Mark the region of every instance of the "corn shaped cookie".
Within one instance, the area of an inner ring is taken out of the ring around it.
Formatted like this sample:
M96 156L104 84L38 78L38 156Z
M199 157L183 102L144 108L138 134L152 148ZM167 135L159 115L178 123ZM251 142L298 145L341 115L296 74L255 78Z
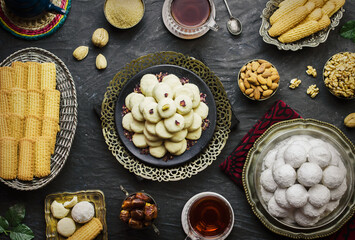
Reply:
M15 79L13 86L14 88L18 88L27 89L28 75L28 66L26 63L20 62L14 62L13 61L12 66L14 70L14 81Z
M59 131L59 127L58 122L56 119L48 118L43 118L42 131L42 136L46 136L50 138L50 149L52 154L54 153L56 140L57 132Z
M335 6L334 9L327 15L330 17L334 14L345 4L345 0L328 0L332 2L333 2Z
M10 109L11 113L12 113L25 117L27 113L27 91L26 89L18 88L12 88L10 91Z
M93 218L92 220L84 225L80 228L70 237L66 240L91 240L95 239L98 234L103 230L103 227L101 221L97 218Z
M41 74L40 76L41 70L41 64L36 62L28 62L26 63L28 66L28 78L27 89L30 90L41 90Z
M6 138L0 138L0 177L6 180L11 180L16 178L17 177L18 167L18 141L14 138L8 137L4 137Z
M32 115L42 118L44 113L43 96L42 92L38 90L28 90L27 94L28 100L28 115Z
M268 32L271 37L275 37L280 35L286 32L295 26L299 23L304 19L305 19L308 14L315 8L315 4L312 2L307 2L307 4L303 6L298 7L292 11L288 14L280 18L268 31Z
M10 125L9 123L9 119L7 114L1 114L0 112L0 138L5 137L10 137L11 135L11 133L9 125Z
M60 92L57 90L45 90L43 91L44 95L44 117L55 119L59 122L59 118L60 102Z
M13 88L14 78L14 69L10 67L0 67L0 89L4 90L8 90L12 88Z
M281 35L278 39L280 42L287 43L293 42L308 36L323 29L329 25L330 25L330 20L328 16L329 15L323 15L323 16L319 21L311 20L302 24L299 25L285 33Z
M308 1L306 0L288 0L281 2L279 5L279 9L276 10L270 18L270 24L272 25L279 20L279 19L288 14L292 11L298 7L302 6Z
M55 90L56 86L56 67L54 63L49 62L47 63L42 63L41 66L41 70L40 74L41 78L41 90Z
M29 181L33 180L34 172L34 160L35 156L34 153L35 141L31 139L28 139L24 138L19 141L19 157L18 172L18 176L17 176L19 180L28 181Z
M19 115L15 114L10 114L8 118L8 120L10 124L10 131L11 137L13 137L19 140L20 139L24 136L24 128L25 118Z
M50 168L51 160L51 153L50 138L45 136L41 136L36 139L35 148L35 169L34 176L37 177L44 177L49 175L51 170Z
M0 90L0 114L9 114L10 112L9 96L9 92L6 90Z
M40 136L41 136L42 130L42 119L34 115L30 115L26 117L25 122L25 132L24 137L27 138L35 139Z

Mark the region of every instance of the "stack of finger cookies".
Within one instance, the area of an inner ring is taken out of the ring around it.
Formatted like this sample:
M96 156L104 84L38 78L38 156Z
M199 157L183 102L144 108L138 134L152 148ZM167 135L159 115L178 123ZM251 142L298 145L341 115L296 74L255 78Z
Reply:
M44 177L50 175L50 159L55 147L56 137L59 127L60 92L56 88L56 67L54 63L20 62L13 62L11 67L0 67L0 177L6 180L11 180L16 178L25 181L31 181L35 177Z

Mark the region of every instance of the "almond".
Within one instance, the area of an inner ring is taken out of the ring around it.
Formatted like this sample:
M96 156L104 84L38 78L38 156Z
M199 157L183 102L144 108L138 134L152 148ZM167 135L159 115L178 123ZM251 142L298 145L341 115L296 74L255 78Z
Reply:
M101 54L99 54L96 58L96 65L97 69L102 70L100 69L105 69L107 66L107 61L105 57Z
M83 60L88 54L89 50L90 49L86 46L80 46L76 48L73 53L73 56L79 61Z
M346 126L350 128L355 128L355 113L352 113L348 115L344 120L345 127Z

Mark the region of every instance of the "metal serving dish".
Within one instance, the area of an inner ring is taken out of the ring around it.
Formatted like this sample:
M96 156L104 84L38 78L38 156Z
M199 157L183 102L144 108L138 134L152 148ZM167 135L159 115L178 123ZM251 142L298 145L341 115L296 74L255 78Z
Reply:
M355 211L355 196L354 192L355 166L355 147L351 141L336 127L327 123L311 119L296 119L278 123L269 128L254 144L253 148L250 149L243 170L243 185L246 193L247 199L255 214L265 226L275 233L289 237L298 238L310 239L327 236L339 230L353 215ZM347 181L348 189L340 201L339 205L335 210L311 227L301 227L298 225L284 222L270 215L267 210L267 206L261 196L260 187L260 178L263 159L269 150L273 149L277 143L293 135L307 135L321 139L326 141L333 145L341 155L342 159L347 170Z
M320 31L309 36L299 40L293 43L282 43L276 38L269 36L268 31L271 26L269 22L269 19L273 13L277 10L279 3L284 0L271 0L267 2L266 7L262 12L261 19L262 17L262 23L260 28L259 33L263 38L263 42L277 46L279 50L289 50L296 51L301 49L304 47L317 47L320 43L324 43L326 41L331 30L334 30L339 24L340 20L343 16L343 12L345 11L343 7L339 10L330 18L331 22L330 26Z

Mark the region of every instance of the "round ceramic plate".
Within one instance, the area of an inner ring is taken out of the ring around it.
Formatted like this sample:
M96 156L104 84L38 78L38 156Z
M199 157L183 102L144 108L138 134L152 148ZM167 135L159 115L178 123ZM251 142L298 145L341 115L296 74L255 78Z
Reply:
M204 149L213 136L216 123L216 105L212 94L209 88L203 80L194 73L180 66L165 64L167 65L158 65L144 69L129 80L120 93L115 108L115 116L116 128L117 128L119 137L128 150L137 158L143 162L158 167L170 167L179 165L188 162ZM203 132L201 138L188 150L183 154L179 156L174 156L173 160L163 161L163 158L158 159L148 154L142 154L140 149L134 146L134 145L124 134L124 130L122 126L122 108L125 102L126 96L132 92L139 83L142 76L149 73L154 74L165 73L174 74L180 78L183 77L188 78L190 83L196 84L199 88L201 93L206 94L206 103L209 107L209 113L207 118L210 122L210 126Z
M66 65L56 56L50 52L43 49L33 47L20 50L12 54L3 61L0 65L0 67L5 66L11 66L12 62L16 61L20 61L24 62L31 61L42 63L45 62L53 62L56 66L56 74L57 90L59 90L61 94L60 105L60 118L59 122L60 130L57 135L55 148L55 152L51 157L51 173L47 176L43 178L35 178L31 181L21 181L17 179L13 180L5 180L0 178L2 182L11 187L20 190L34 190L43 187L55 178L59 173L63 167L68 157L75 134L77 123L77 101L75 85L74 81Z
M246 195L254 213L264 225L274 232L288 237L310 239L328 236L341 228L353 215L355 210L354 179L355 175L354 171L355 167L355 147L352 143L339 129L332 125L327 123L311 119L296 119L278 123L269 128L254 144L253 148L250 149L243 170L243 184ZM323 218L312 227L301 227L297 224L287 223L280 220L270 215L267 210L267 205L262 199L260 191L260 177L263 160L269 150L273 149L277 143L293 135L308 135L325 141L332 145L341 155L342 159L347 170L347 181L348 189L341 199L338 207L332 212Z

